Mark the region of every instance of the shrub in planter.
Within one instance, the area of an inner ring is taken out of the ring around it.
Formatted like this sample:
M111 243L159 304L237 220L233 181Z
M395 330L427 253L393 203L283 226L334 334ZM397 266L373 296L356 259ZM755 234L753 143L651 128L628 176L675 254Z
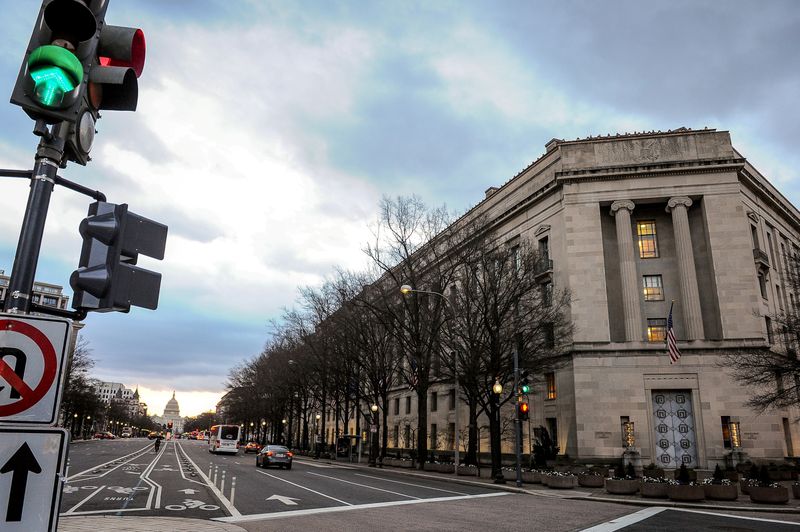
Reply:
M650 478L664 478L665 474L663 469L658 466L654 463L651 463L643 467L643 477Z
M705 497L705 491L703 486L697 484L691 479L691 475L689 470L683 463L675 475L676 480L672 482L668 489L668 496L670 500L685 502L691 502L702 501Z
M736 484L732 483L729 479L725 478L725 474L721 469L717 464L712 478L703 480L703 486L706 498L714 500L725 500L727 501L738 499L738 490Z
M758 485L759 481L759 475L760 471L758 467L754 464L750 463L749 468L745 472L745 478L740 481L740 487L742 494L749 495L751 487Z
M634 494L640 489L640 482L635 478L635 474L627 475L624 468L620 462L615 469L613 477L605 479L605 487L607 492L611 494L616 494L627 495ZM632 466L628 469L633 470Z
M758 484L750 486L749 496L752 502L768 504L783 504L789 501L789 497L787 488L781 486L770 479L770 471L765 465L760 468Z
M724 474L726 478L732 482L738 482L740 476L738 472L732 467L728 466L725 470Z
M675 471L674 475L674 479L680 484L685 485L691 482L697 482L697 474L695 470L690 468L687 468L685 464L681 464L681 467Z
M596 488L603 487L605 478L595 469L589 469L578 475L578 484L583 487L592 487Z
M649 498L667 498L670 482L662 477L654 477L646 476L642 478L642 482L640 488L640 493L642 497Z
M547 486L552 489L571 489L575 487L577 478L574 474L568 473L553 472L549 475Z

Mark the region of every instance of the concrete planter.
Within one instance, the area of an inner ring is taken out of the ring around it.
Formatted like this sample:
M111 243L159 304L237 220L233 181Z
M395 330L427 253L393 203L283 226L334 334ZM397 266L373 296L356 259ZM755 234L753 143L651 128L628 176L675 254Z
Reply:
M605 479L605 485L606 491L610 494L630 495L638 492L641 484L639 480L633 479Z
M740 489L741 493L745 495L749 495L751 486L750 485L748 480L741 480L739 484Z
M642 482L640 488L640 493L642 497L649 498L667 498L668 494L667 491L670 484L663 482Z
M670 500L685 502L695 502L704 500L705 496L704 486L698 485L670 485L667 492Z
M451 464L424 463L424 471L429 471L443 473L453 473L455 465Z
M600 488L604 486L605 479L600 475L578 475L578 484L583 487Z
M528 471L523 471L521 476L524 483L541 483L541 477L540 473L536 472Z
M730 501L738 499L738 490L736 484L726 485L705 484L704 489L706 498L713 500L719 500Z
M773 487L751 486L749 495L752 502L767 504L784 504L788 502L789 498L788 488L783 487Z
M552 489L573 489L577 484L577 478L573 475L561 476L553 475L549 477L547 486Z
M469 476L476 477L479 475L479 471L477 467L463 466L459 464L456 474L460 476Z

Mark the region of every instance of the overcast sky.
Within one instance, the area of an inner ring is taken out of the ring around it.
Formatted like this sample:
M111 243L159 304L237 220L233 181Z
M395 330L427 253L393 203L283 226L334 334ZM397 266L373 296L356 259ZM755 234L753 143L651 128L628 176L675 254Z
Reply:
M144 29L148 51L136 113L104 112L89 167L70 165L60 175L104 192L112 203L128 203L131 210L170 226L165 261L142 260L139 264L164 273L159 310L90 315L83 331L97 361L95 376L139 387L153 412L160 414L174 388L184 415L213 408L231 366L260 352L269 335L268 321L294 302L297 286L317 283L337 265L354 268L364 263L363 247L381 195L412 194L461 212L478 202L487 187L502 184L543 153L547 140L647 130L711 127L730 131L736 148L798 206L800 155L800 1L406 1L387 2L176 0L110 0L107 23ZM81 243L77 228L91 200L58 187L51 203L37 279L66 286L77 263ZM0 0L5 25L0 35L0 96L10 94L39 8L37 1ZM31 169L37 139L31 134L32 122L16 105L0 104L0 168ZM0 179L0 268L10 273L28 189L24 180Z

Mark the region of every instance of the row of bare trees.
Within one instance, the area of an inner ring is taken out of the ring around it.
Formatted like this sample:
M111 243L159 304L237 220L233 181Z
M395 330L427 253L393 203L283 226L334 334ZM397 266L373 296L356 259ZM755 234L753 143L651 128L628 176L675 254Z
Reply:
M271 437L301 448L309 448L309 433L326 435L330 411L335 435L346 431L354 415L357 433L370 405L377 405L382 428L381 457L387 452L389 396L411 388L417 397L415 452L421 466L428 454L428 400L432 385L458 382L459 396L468 409L469 427L466 463L476 463L479 415L488 416L493 470L500 477L501 406L517 397L513 388L513 358L516 353L520 367L532 375L541 375L562 362L571 333L568 317L569 294L553 286L548 257L523 239L504 242L489 219L466 216L453 222L445 208L429 208L417 197L383 199L372 241L364 248L371 267L365 272L337 271L320 286L301 288L297 306L284 312L263 352L231 370L224 405L229 422L269 424ZM498 382L506 392L494 395L491 387Z

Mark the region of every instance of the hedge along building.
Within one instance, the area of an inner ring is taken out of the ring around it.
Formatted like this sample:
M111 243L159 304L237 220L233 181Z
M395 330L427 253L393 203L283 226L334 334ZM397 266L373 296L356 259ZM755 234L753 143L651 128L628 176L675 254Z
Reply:
M728 131L679 129L674 131L608 136L569 141L554 139L546 145L546 153L500 188L488 188L485 199L465 216L484 214L496 223L499 241L527 239L550 259L540 273L541 281L571 291L569 314L574 326L569 363L547 376L532 398L531 426L546 426L563 452L582 461L619 458L623 451L623 423L632 422L635 444L645 463L652 461L664 467L690 466L709 467L724 461L733 444L729 423L737 423L742 448L751 458L777 460L793 455L799 441L788 410L759 414L745 406L749 392L734 382L723 365L722 353L774 343L769 316L782 313L797 301L785 274L787 253L796 253L800 234L800 213L732 146ZM429 399L431 444L441 433L448 433L437 446L452 449L454 427L452 385L432 386ZM408 431L415 427L416 397L407 390L397 390L389 400L389 447L408 446ZM672 365L664 343L672 300L674 328L682 358ZM466 408L461 409L457 427L466 427ZM514 450L506 438L504 452ZM488 449L485 435L480 449Z

